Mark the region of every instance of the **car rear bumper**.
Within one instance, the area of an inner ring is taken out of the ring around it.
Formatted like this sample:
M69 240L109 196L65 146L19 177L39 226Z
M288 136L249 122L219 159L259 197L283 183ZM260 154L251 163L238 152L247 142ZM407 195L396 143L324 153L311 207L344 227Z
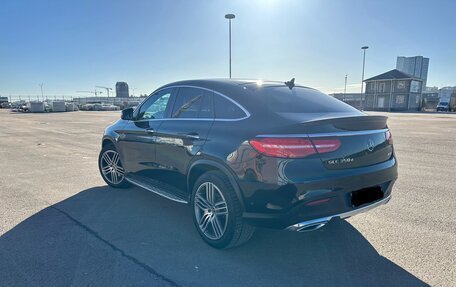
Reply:
M243 215L245 220L250 224L255 226L278 229L284 229L298 231L308 231L315 230L323 226L333 218L339 218L344 219L365 212L382 205L388 203L391 198L391 190L395 180L382 184L383 198L355 207L350 203L351 192L345 192L335 196L323 198L323 200L330 200L312 206L313 201L318 203L321 199L314 199L303 202L294 207L287 212L283 213L253 213L245 212Z
M246 201L246 206L250 206L243 215L244 219L251 225L279 229L284 229L305 231L320 228L334 217L345 218L364 212L388 202L391 197L391 191L397 177L397 164L394 157L391 161L365 168L360 168L355 172L336 178L329 177L315 181L289 184L276 189L269 186L256 191L250 201ZM379 196L356 204L353 197L356 194L370 193L375 190ZM269 207L276 207L275 211ZM257 207L256 211L252 206Z
M303 232L316 230L322 227L328 223L331 219L336 218L344 219L365 212L389 202L391 198L391 194L385 198L370 204L366 206L342 213L328 216L311 220L305 221L295 224L288 226L285 230Z

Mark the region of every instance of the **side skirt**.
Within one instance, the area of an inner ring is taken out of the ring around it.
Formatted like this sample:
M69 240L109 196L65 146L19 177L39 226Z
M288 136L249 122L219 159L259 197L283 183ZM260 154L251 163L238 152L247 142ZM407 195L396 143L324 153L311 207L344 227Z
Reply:
M183 191L175 187L165 183L159 181L144 177L140 176L130 175L126 176L126 180L136 186L140 187L157 194L173 201L181 203L188 204L189 202L188 195Z

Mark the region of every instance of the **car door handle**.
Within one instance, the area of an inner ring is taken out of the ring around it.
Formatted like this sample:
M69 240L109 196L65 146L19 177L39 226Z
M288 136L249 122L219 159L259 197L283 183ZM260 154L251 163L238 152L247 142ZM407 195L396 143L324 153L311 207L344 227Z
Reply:
M151 134L152 134L156 131L152 128L148 128L147 130L146 128L146 133Z
M191 133L186 134L186 137L194 140L199 140L200 138L198 133L193 132Z

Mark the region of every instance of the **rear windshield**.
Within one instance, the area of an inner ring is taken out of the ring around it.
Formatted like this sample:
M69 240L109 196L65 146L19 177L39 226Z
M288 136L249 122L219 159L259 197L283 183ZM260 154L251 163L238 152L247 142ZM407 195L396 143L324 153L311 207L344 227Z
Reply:
M282 86L280 87L267 87L261 90L262 97L264 97L269 109L277 113L312 113L357 112L357 110L337 99L315 90L307 88L295 87L291 90L287 87Z

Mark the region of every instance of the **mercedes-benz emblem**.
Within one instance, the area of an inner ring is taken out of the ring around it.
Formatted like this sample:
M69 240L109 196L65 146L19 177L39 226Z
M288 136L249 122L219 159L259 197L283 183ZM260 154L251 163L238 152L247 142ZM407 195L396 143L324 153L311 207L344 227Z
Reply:
M369 139L367 142L367 148L369 152L372 152L374 149L375 145L372 139Z

